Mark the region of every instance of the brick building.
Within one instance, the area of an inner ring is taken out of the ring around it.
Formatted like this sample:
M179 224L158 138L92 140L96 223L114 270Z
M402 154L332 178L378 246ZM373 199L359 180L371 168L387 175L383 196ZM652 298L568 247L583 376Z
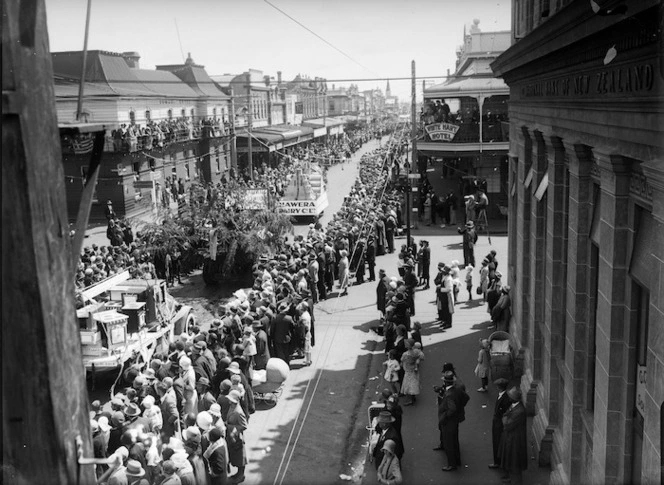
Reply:
M513 3L513 45L491 65L510 87L509 218L509 271L513 316L511 329L526 360L526 371L521 383L526 395L541 465L551 465L551 483L662 483L664 376L664 82L661 3L654 1L560 1L518 0Z

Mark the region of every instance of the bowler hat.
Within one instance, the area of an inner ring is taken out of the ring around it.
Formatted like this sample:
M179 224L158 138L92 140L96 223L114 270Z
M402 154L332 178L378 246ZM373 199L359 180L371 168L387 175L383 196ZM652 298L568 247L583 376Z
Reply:
M469 221L466 223L466 227L468 228L472 228L474 227L474 223L473 221Z
M499 388L499 389L504 390L506 389L509 382L507 379L503 378L499 378L494 381L494 385Z
M394 422L395 420L394 416L388 411L381 411L378 416L377 419L378 423L385 424Z
M454 372L450 371L446 371L443 375L443 379L445 383L454 383L455 379L455 377Z

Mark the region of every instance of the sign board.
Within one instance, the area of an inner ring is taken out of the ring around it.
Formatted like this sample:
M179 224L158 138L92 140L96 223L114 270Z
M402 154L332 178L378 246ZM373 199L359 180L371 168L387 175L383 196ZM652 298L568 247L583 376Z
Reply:
M150 174L150 179L154 181L161 180L162 176L162 172L160 171L151 171Z
M318 216L329 204L327 197L327 193L323 191L323 194L315 200L280 200L278 203L279 210L283 213L292 216Z
M642 416L645 417L645 399L647 375L647 366L637 365L636 388L635 402L635 406Z
M247 189L245 192L242 208L246 210L262 210L260 209L268 210L268 189Z
M429 137L433 141L452 141L459 129L459 125L457 125L450 123L436 123L428 125L424 127Z
M152 180L146 181L139 181L141 180L133 182L134 188L139 189L152 189L153 187L154 182Z
M408 178L411 179L419 179L421 178L421 174L417 173L413 173L415 174L408 174Z

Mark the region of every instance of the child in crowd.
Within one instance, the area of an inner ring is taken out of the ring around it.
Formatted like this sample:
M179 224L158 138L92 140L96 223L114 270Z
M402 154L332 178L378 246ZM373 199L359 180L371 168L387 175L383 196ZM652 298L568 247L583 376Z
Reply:
M384 380L389 384L391 389L393 393L399 393L400 389L399 380L399 372L401 368L400 362L396 360L396 350L393 349L388 352L388 359L382 364L385 368Z
M240 393L240 397L243 399L245 395L245 389L242 383L241 382L241 378L239 374L235 374L230 377L231 383L231 391L234 390L238 391Z
M247 359L251 368L253 368L254 361L254 357L257 353L256 338L251 327L252 326L246 326L244 330L242 342L243 350L243 354Z
M421 348L422 346L421 329L421 324L419 321L415 321L414 323L413 321L413 329L411 332L411 337L414 341L415 343L419 343Z
M469 296L469 301L473 300L472 293L472 288L473 284L472 277L472 273L474 268L473 266L469 264L466 268L466 272L465 279L466 286Z
M458 296L460 289L460 274L459 261L453 260L450 265L451 269L450 273L453 283L454 299L455 303L459 301Z
M152 395L148 395L143 399L142 404L144 409L143 413L143 417L147 418L150 423L150 428L152 432L158 435L163 425L163 420L161 410L158 406L155 405L155 399Z

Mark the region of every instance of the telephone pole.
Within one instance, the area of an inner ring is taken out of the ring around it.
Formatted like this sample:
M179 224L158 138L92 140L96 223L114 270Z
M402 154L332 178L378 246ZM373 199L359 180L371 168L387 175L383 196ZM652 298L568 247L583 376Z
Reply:
M248 169L250 178L253 182L253 167L252 144L252 133L253 111L253 101L251 93L251 74L249 71L247 74L247 104L248 108L247 115L248 126L247 130L248 134Z
M411 161L408 166L407 175L407 196L406 200L407 208L407 244L410 244L411 230L411 212L417 212L417 208L413 207L412 211L410 207L411 205L412 190L411 185L411 172L413 167L417 162L417 146L416 137L417 133L416 120L416 71L415 62L414 59L411 63L411 135L410 135L412 147L411 156Z

